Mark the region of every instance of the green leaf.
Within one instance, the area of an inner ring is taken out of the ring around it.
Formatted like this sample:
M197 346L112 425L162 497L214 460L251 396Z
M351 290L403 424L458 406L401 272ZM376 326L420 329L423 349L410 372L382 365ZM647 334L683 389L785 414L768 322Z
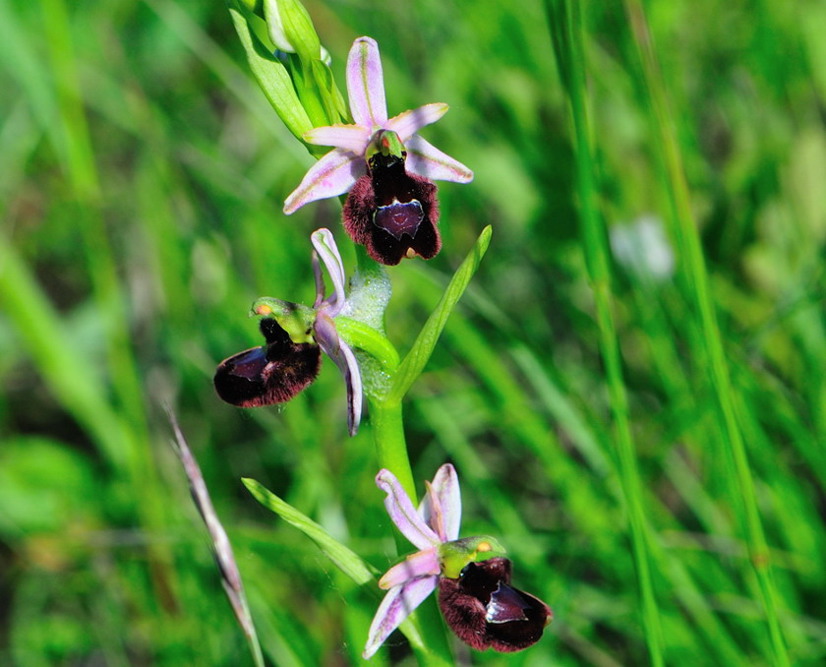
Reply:
M393 379L393 383L384 400L389 403L399 402L423 370L447 321L450 314L472 278L487 250L493 229L487 225L480 235L475 245L454 275L440 301L420 332L412 348L400 365Z
M263 48L254 35L246 17L237 8L231 7L230 12L234 25L246 53L251 70L268 100L286 126L297 138L302 139L304 133L310 130L313 126L296 92L291 79L284 66ZM251 15L248 20L261 20Z
M250 478L242 478L243 483L254 497L264 506L301 531L316 543L325 555L346 575L360 586L375 581L376 570L365 563L359 556L336 540L321 526L271 492L258 482ZM414 613L400 625L399 629L408 639L414 651L426 657L429 664L440 665L445 663L426 645Z
M298 529L315 542L322 551L338 568L359 585L364 585L374 580L375 576L373 571L359 556L336 540L321 526L271 492L255 480L248 478L242 478L243 483L254 497L264 506Z

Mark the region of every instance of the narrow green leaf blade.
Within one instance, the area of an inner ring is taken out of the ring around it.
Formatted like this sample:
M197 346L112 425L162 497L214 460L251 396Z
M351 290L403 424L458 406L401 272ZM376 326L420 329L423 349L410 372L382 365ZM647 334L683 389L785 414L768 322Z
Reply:
M372 571L359 556L336 540L321 526L271 492L255 480L248 478L242 478L243 483L254 497L264 506L301 531L316 543L322 551L338 568L359 585L364 585L375 579Z
M298 529L315 542L326 556L346 575L359 585L364 585L375 581L376 572L351 550L337 541L321 526L271 492L258 482L250 478L242 478L243 483L254 497L264 506ZM447 664L429 649L423 638L414 613L400 625L399 629L408 639L414 651L425 656L429 664L439 665Z
M415 380L421 373L430 357L450 314L475 273L488 248L493 228L487 226L483 230L474 246L454 275L440 301L420 332L412 348L400 365L385 400L390 403L400 401Z

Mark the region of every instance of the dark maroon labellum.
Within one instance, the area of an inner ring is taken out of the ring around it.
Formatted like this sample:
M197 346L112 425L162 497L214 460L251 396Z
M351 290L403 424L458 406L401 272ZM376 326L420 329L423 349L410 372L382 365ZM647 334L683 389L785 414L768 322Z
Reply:
M218 365L214 378L214 386L220 398L226 402L241 407L259 407L288 401L312 382L317 376L320 366L320 348L312 343L294 343L284 329L273 318L265 318L260 321L260 329L266 340L266 345L246 350L227 358Z
M369 160L369 174L359 178L348 195L343 211L344 228L355 243L364 245L371 258L385 265L396 265L405 257L419 256L425 259L433 258L440 250L441 242L437 226L439 216L436 186L426 178L405 172L404 159L392 155L386 156L379 153Z
M533 596L510 586L512 562L504 558L492 558L481 562L468 564L457 579L441 578L439 582L439 605L446 622L453 632L463 641L476 650L492 649L501 652L512 652L524 649L534 644L541 638L544 628L553 618L552 611L544 602Z

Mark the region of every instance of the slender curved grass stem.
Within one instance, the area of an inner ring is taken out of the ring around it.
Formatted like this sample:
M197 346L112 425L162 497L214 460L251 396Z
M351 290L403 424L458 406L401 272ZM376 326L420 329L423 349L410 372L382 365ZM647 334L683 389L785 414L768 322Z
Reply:
M611 409L613 416L617 461L628 517L634 562L636 570L644 632L652 665L663 665L661 623L652 578L652 544L644 507L643 494L628 417L628 402L623 376L616 330L611 309L613 301L606 235L597 206L598 188L585 81L585 58L582 36L581 8L578 2L567 0L557 2L547 0L546 5L555 37L554 42L562 78L566 84L575 144L576 162L576 177L585 254L593 289L602 357L605 365Z
M738 420L737 409L722 340L710 291L707 272L696 224L693 215L675 127L642 4L637 0L625 0L626 14L638 53L647 102L661 162L664 168L674 233L682 255L700 323L702 342L708 356L711 384L717 403L717 416L733 466L736 487L741 501L738 505L749 554L750 563L758 583L775 659L777 665L790 665L778 616L775 587L768 549L756 500L753 477Z

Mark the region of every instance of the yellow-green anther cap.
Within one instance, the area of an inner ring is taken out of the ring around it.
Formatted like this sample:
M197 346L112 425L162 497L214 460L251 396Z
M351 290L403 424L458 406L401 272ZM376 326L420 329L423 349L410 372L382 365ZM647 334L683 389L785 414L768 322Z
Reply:
M467 564L505 553L505 549L495 538L488 536L476 536L443 543L439 547L439 555L443 576L456 579Z
M306 306L269 297L261 297L253 303L250 315L255 316L269 317L276 320L281 327L286 331L293 343L314 343L313 328L316 315L314 309Z

